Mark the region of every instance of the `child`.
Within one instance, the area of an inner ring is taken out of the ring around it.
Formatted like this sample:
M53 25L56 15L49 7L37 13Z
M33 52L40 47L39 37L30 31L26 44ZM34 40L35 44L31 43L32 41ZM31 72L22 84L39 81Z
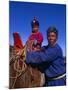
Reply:
M41 33L39 31L39 23L36 19L35 16L32 22L31 21L32 32L30 36L29 37L28 41L32 41L32 50L39 50L41 46L43 41L43 37Z

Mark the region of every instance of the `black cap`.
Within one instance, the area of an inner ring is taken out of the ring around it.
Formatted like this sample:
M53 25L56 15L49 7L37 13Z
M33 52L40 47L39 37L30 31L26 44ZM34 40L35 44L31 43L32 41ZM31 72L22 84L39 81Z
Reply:
M31 23L31 25L32 27L36 25L39 26L39 22L37 20L35 16L33 20Z
M57 31L56 27L52 26L48 28L47 31L47 36L48 36L50 32L54 32L58 38L58 29Z

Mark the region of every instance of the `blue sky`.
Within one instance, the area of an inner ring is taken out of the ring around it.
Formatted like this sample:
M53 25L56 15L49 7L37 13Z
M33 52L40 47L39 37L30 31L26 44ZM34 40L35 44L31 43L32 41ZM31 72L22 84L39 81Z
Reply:
M37 3L32 3L28 2L30 3L24 2L18 2L10 1L9 4L9 41L10 45L13 45L13 32L19 32L23 43L25 44L25 42L26 42L28 38L31 33L31 21L32 21L34 16L36 16L38 21L39 21L40 24L39 31L43 34L44 40L42 45L47 45L47 39L46 32L48 27L51 26L55 26L58 30L59 33L58 42L61 47L63 51L64 56L65 55L66 41L66 6L62 4L63 5L57 4L53 4Z

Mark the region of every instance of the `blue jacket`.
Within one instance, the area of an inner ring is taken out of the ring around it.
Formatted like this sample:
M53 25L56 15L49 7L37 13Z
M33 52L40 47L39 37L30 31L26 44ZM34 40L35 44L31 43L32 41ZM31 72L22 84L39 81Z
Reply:
M40 51L31 52L27 52L26 58L26 62L27 64L38 65L40 69L43 73L46 73L44 74L48 77L53 77L57 76L61 74L64 74L65 72L65 67L64 60L61 48L60 47L57 43L55 46L50 46L50 45L42 47L42 50Z

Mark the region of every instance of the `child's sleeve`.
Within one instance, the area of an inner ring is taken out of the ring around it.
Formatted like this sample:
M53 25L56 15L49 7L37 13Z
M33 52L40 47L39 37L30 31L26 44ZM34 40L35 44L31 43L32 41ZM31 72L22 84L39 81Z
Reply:
M42 43L43 41L43 35L40 33L39 32L38 39L38 44Z

